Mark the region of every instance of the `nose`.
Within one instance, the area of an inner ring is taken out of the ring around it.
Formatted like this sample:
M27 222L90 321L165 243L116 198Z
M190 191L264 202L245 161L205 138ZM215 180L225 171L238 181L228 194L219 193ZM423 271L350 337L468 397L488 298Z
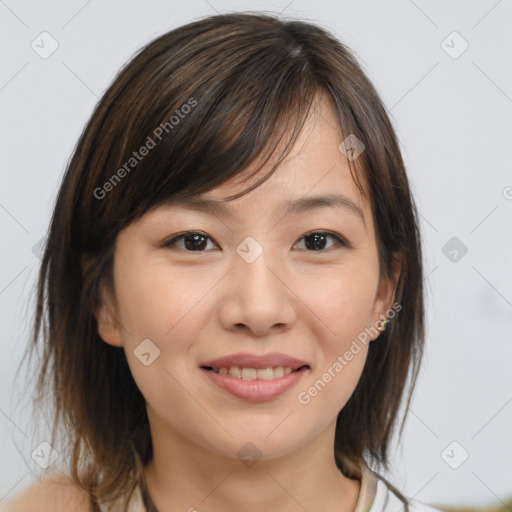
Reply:
M250 262L236 254L234 258L233 267L224 280L222 303L220 311L220 317L224 328L230 330L246 330L251 336L260 337L286 330L291 329L297 318L297 296L293 291L289 276L278 263L269 250L264 250L254 261Z

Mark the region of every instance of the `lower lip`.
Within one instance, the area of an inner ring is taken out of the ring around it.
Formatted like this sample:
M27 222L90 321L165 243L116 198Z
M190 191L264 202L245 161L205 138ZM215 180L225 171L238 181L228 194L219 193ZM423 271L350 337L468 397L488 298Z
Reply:
M275 379L267 380L256 379L252 380L245 380L227 375L222 375L206 369L200 368L217 386L236 397L250 401L261 401L270 400L279 396L296 385L308 368L305 367L299 370Z

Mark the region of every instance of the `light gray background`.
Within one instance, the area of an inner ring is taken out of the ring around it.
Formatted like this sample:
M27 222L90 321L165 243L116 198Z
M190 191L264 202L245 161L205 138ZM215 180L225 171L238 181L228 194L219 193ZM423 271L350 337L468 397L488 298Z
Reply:
M401 444L393 452L393 474L388 477L409 496L427 502L483 506L512 496L512 338L512 174L510 170L512 131L512 1L501 0L436 2L423 0L369 1L287 0L239 2L223 0L190 0L186 2L85 1L47 2L0 0L2 63L0 82L2 173L0 195L1 257L0 282L1 325L0 366L0 498L19 492L38 474L29 455L45 438L31 437L26 401L33 375L22 375L13 386L13 378L27 341L31 307L30 299L40 261L32 249L46 232L55 195L69 156L93 107L122 64L142 45L170 29L204 15L233 10L266 10L318 21L354 49L384 100L397 129L421 217L426 272L427 310L427 348L424 364ZM49 32L60 46L48 59L42 59L30 46L43 30ZM469 252L452 263L442 249L453 236L466 245ZM456 30L470 46L456 59L445 51L458 52L463 42L450 34ZM465 450L470 456L457 470L449 466L460 462Z

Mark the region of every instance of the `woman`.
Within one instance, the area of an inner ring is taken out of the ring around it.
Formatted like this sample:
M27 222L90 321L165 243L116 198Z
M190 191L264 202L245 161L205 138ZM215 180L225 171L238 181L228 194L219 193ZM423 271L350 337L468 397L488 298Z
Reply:
M377 473L389 468L389 445L407 382L412 392L421 359L424 337L421 251L416 212L396 137L379 97L348 48L322 28L303 21L284 21L266 14L240 13L210 16L172 30L147 45L122 69L99 103L77 145L58 194L41 268L32 351L41 343L43 358L38 384L40 402L51 392L55 409L52 447L63 432L70 446L67 468L53 471L13 500L12 510L31 510L31 505L46 499L57 510L199 510L357 511L432 510L426 505L408 500Z

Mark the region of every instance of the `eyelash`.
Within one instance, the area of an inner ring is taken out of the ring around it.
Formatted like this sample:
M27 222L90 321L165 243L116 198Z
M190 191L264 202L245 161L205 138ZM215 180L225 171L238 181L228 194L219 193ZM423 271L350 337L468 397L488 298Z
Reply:
M349 248L350 244L343 238L341 236L329 231L312 231L302 236L299 240L301 240L307 237L317 234L324 235L331 238L335 239L339 248L346 247L344 248ZM199 235L212 241L211 237L199 231L188 231L178 235L167 241L162 244L162 247L173 248L177 248L176 243L178 241L188 236L193 235ZM312 250L309 251L305 249L307 252L316 253L324 253L333 247L316 251ZM207 252L206 250L190 251L185 250L187 249L178 248L180 250L190 253L198 253Z

